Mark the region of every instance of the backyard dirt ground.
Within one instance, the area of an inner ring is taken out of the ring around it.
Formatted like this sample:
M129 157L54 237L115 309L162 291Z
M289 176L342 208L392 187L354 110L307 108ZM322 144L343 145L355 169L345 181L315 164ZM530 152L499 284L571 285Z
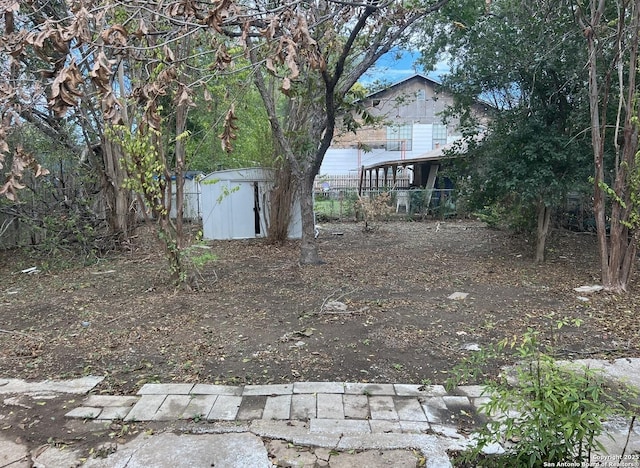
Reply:
M0 253L0 377L31 379L60 379L91 375L106 376L95 393L133 394L146 382L192 382L234 384L257 384L299 381L331 381L444 383L456 363L476 349L533 329L564 359L590 357L611 358L640 356L640 286L636 281L630 294L618 296L602 292L589 295L576 293L573 288L598 283L599 273L594 235L554 230L549 242L548 261L540 266L531 263L532 246L523 239L470 220L379 223L374 231L364 232L360 223L323 224L317 241L324 264L317 266L299 266L297 242L276 246L260 240L208 242L217 259L202 268L198 291L186 292L171 287L165 264L155 245L141 235L128 252L111 256L89 266L47 270L35 259L12 252ZM19 427L28 438L32 422L47 426L46 409L40 407L37 414L17 408L12 420L0 421L0 425ZM563 319L581 319L581 325L556 326ZM469 294L463 299L448 298L456 292ZM39 273L21 273L29 267L38 267Z

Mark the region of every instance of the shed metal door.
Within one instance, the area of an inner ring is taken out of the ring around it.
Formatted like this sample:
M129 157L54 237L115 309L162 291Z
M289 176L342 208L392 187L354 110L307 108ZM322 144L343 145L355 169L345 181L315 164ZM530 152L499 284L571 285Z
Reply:
M253 238L256 237L255 228L255 209L254 190L253 183L247 182L230 182L230 188L237 186L238 190L234 192L230 195L231 199L231 214L230 219L232 224L231 228L232 238L237 239Z

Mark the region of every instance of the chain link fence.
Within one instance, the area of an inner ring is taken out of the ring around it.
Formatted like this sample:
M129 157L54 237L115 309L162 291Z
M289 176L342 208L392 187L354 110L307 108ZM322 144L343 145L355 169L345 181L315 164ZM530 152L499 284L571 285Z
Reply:
M457 214L455 191L448 189L410 189L408 190L390 190L389 212L393 215L424 219L428 217L439 219L449 218ZM314 202L316 217L319 222L336 220L340 221L355 220L359 219L358 206L359 195L357 189L346 188L342 189L321 190L315 192L315 202ZM388 190L365 190L360 197L372 199Z

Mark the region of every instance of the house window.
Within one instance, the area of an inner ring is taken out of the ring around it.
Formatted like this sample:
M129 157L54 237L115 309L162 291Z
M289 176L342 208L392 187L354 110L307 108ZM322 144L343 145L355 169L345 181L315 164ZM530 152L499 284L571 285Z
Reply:
M395 125L387 127L387 138L386 151L391 151L412 150L412 124L406 124L404 125Z
M419 101L425 101L426 99L426 91L423 89L421 89L416 92L416 99Z
M433 124L432 138L433 142L433 148L441 147L447 144L447 126L443 124Z

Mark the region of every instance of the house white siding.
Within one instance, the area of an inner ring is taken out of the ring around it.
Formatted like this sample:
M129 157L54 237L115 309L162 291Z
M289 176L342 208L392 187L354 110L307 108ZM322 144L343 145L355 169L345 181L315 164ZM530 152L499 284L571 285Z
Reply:
M432 137L433 129L433 124L413 124L413 140L412 151L407 153L406 158L418 157L420 155L433 149L433 141Z
M388 151L385 145L368 145L366 141L362 142L364 146L369 146L368 151L357 148L329 148L326 154L320 169L319 175L344 175L357 173L361 166L367 166L392 160L407 159L418 157L434 149L434 145L432 136L433 130L433 124L413 124L411 150L399 151Z
M329 148L322 163L320 170L320 174L339 175L354 173L357 173L358 169L358 149L354 148Z
M336 133L319 171L320 176L357 174L361 167L405 159L420 158L427 153L443 147L460 137L457 119L452 119L445 124L442 121L442 113L453 101L453 97L445 92L440 92L438 84L429 78L418 74L369 95L360 101L371 115L381 119L381 123L376 125L363 125L354 133Z

